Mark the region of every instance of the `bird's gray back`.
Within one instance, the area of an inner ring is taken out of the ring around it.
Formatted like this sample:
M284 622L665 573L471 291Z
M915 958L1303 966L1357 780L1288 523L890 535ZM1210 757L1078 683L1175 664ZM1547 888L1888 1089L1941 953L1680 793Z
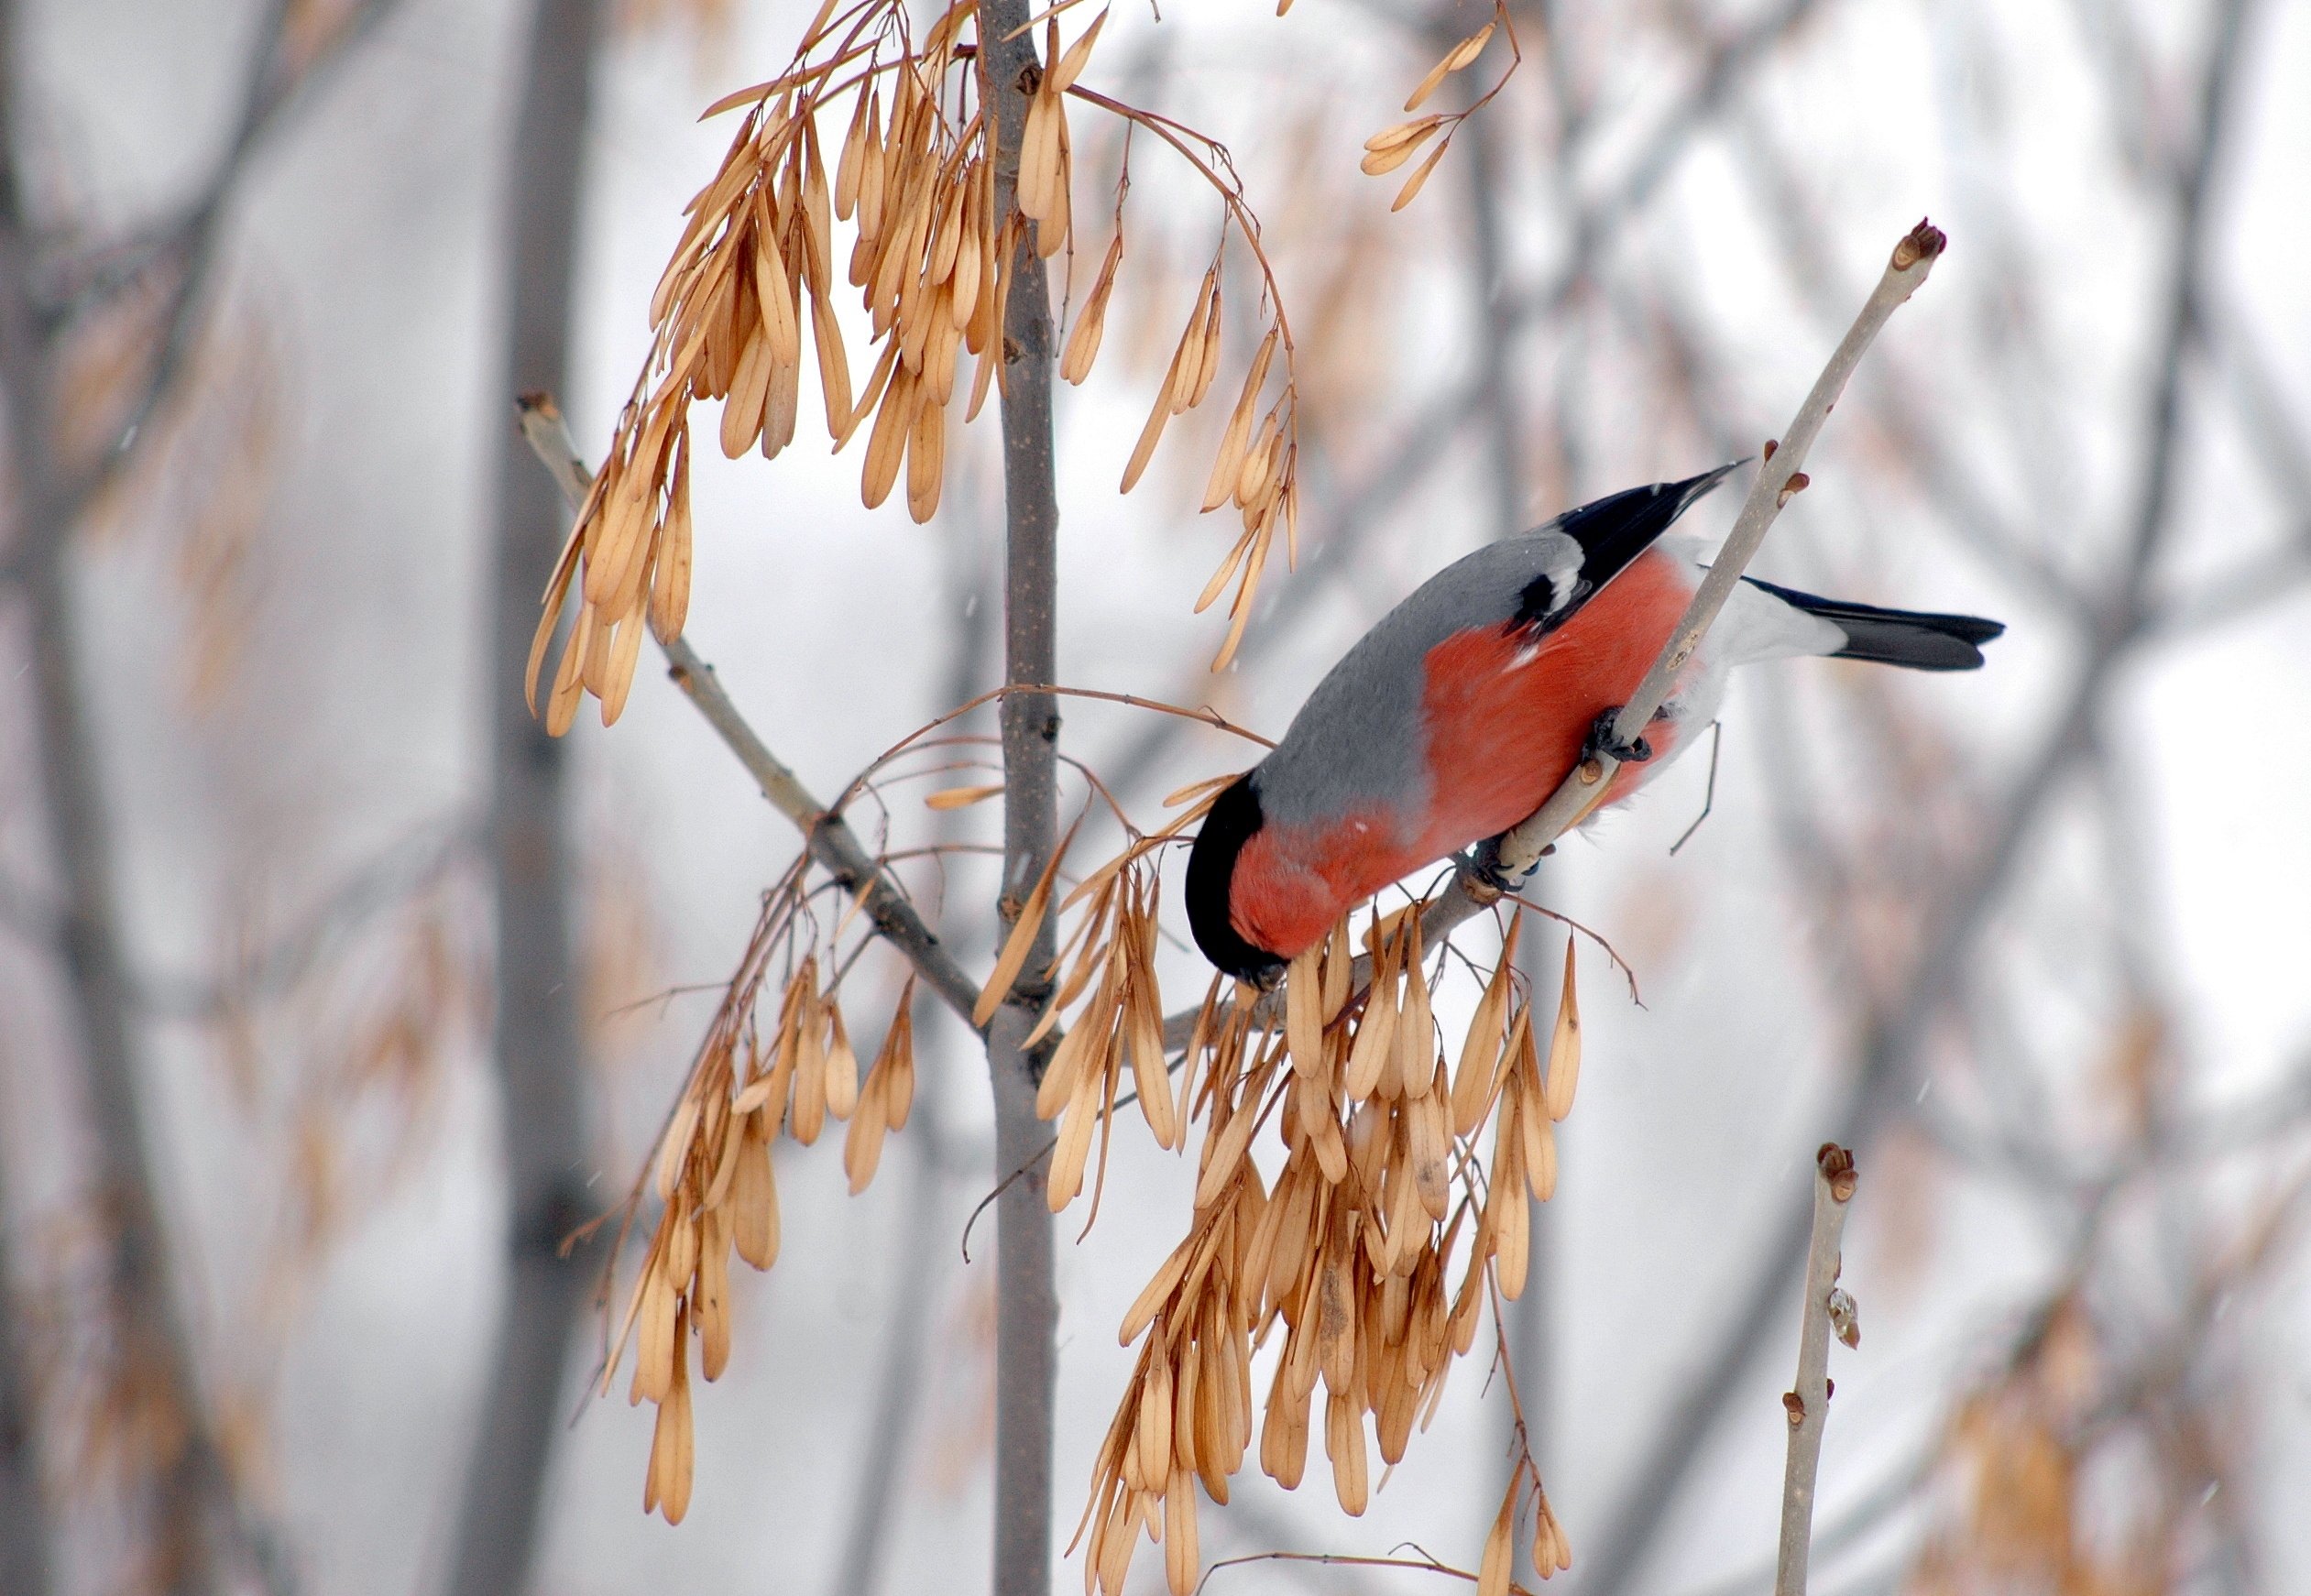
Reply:
M1514 620L1526 590L1543 574L1555 578L1558 595L1567 592L1583 558L1579 544L1565 533L1544 528L1485 545L1439 572L1368 631L1316 686L1278 746L1259 766L1254 780L1265 818L1287 827L1327 821L1357 805L1384 804L1410 819L1425 808L1429 796L1428 759L1421 709L1428 651L1456 632Z

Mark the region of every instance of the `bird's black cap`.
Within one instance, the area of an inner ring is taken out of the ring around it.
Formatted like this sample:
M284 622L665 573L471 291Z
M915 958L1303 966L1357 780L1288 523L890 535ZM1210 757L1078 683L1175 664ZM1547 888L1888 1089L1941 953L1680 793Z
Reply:
M1243 938L1232 924L1230 909L1231 887L1237 860L1244 846L1262 829L1265 818L1251 772L1224 789L1207 814L1191 850L1186 881L1186 901L1193 936L1207 958L1222 972L1256 984L1266 984L1287 962Z

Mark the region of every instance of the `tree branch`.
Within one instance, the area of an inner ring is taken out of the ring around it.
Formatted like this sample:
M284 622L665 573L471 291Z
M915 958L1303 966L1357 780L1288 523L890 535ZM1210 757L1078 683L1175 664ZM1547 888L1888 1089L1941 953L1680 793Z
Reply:
M1859 1341L1850 1304L1837 1288L1842 1232L1856 1178L1852 1153L1834 1143L1824 1143L1817 1155L1813 1188L1812 1230L1803 1300L1798 1371L1794 1389L1783 1398L1791 1424L1783 1491L1775 1596L1804 1596L1817 1472L1832 1389L1826 1374L1829 1342L1834 1332L1850 1346Z
M1040 1152L1048 1138L1034 1100L1057 1038L1028 1043L1049 996L1057 916L1046 914L1036 928L1024 967L990 1022L987 1055L995 1110L995 1168L1026 1167L998 1200L993 1596L1046 1596L1050 1582L1057 1313L1052 1220ZM1030 0L985 0L980 8L980 103L993 120L993 214L1000 228L1018 220L1002 292L1001 416L1005 496L1005 683L1013 687L1057 682L1057 528L1051 383L1055 339L1046 275L1034 234L1017 211L1016 193L1029 100L1047 65L1037 60ZM1057 702L1046 693L1008 694L1001 707L1005 850L998 917L1007 935L1057 845Z
M2066 773L2085 749L2094 717L2123 658L2143 634L2141 566L2155 553L2160 539L2142 534L2142 516L2169 516L2179 418L2165 396L2180 393L2174 378L2192 324L2188 314L2170 313L2142 471L2131 557L2137 569L2125 579L2109 621L2094 630L2079 673L2025 769L2008 792L1987 843L1966 866L1935 917L1937 924L1900 994L1867 1022L1857 1048L1856 1069L1832 1132L1844 1145L1864 1145L1894 1105L1896 1087L1963 967L1965 955ZM1805 1210L1794 1208L1775 1219L1760 1263L1709 1354L1699 1362L1642 1458L1589 1568L1588 1596L1617 1596L1626 1587L1777 1315L1789 1275L1803 1254L1807 1231ZM2211 149L2220 137L2246 0L2223 0L2200 97L2201 145ZM2178 299L2194 296L2206 207L2180 193L2171 292ZM2184 179L2203 186L2215 169L2211 157L2193 163Z
M755 782L765 798L801 831L812 858L860 902L877 932L897 950L966 1026L980 1033L970 1020L980 987L958 965L899 887L875 861L844 817L821 806L795 775L755 733L720 684L712 668L680 637L662 646L672 678ZM576 514L593 474L577 454L564 419L551 396L533 392L518 399L519 421L531 446L557 483L570 513Z
M531 1585L572 1344L586 1302L595 1263L565 1243L591 1207L586 1187L593 1146L569 816L568 749L528 715L524 691L537 592L549 577L566 527L562 507L513 437L494 437L484 714L489 730L487 858L495 920L493 1056L506 1210L501 1255L504 1284L463 1481L446 1590L450 1596L520 1596ZM519 108L510 143L500 273L500 379L509 389L553 388L566 378L597 48L607 24L605 0L538 0L528 11L517 64Z
M1616 738L1626 744L1639 738L1714 621L1782 507L1807 484L1802 468L1814 440L1865 352L1891 314L1924 280L1946 243L1941 232L1922 222L1897 246L1876 288L1797 412L1782 440L1762 464L1733 530L1690 602L1675 632L1614 722ZM1602 753L1575 769L1536 814L1500 838L1495 856L1500 873L1513 877L1528 870L1548 847L1593 808L1609 786L1619 762Z

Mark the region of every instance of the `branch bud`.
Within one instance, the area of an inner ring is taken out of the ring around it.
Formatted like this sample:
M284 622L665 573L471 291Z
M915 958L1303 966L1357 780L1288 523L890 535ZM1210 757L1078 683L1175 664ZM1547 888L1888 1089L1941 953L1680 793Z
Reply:
M1891 268L1897 271L1907 271L1922 260L1932 261L1946 248L1946 235L1926 219L1922 219L1897 246L1891 258Z
M1834 1142L1824 1142L1817 1152L1817 1165L1823 1176L1829 1184L1834 1200L1842 1204L1851 1199L1857 1184L1857 1173L1854 1157L1850 1151Z

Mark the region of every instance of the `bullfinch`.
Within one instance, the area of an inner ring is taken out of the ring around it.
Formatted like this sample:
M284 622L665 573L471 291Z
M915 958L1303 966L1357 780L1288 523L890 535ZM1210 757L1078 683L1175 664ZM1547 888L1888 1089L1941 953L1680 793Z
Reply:
M1194 842L1185 887L1193 935L1220 970L1264 985L1354 905L1397 880L1513 827L1540 806L1581 759L1599 749L1625 759L1598 808L1627 799L1714 718L1730 668L1757 661L1825 655L1933 671L1976 670L2002 624L1972 617L1901 611L1822 598L1751 578L1743 579L1636 746L1614 748L1610 725L1674 631L1707 564L1703 539L1664 535L1686 508L1736 468L1732 465L1681 481L1630 489L1573 509L1533 531L1492 542L1441 570L1375 625L1321 680L1273 751L1218 797Z

